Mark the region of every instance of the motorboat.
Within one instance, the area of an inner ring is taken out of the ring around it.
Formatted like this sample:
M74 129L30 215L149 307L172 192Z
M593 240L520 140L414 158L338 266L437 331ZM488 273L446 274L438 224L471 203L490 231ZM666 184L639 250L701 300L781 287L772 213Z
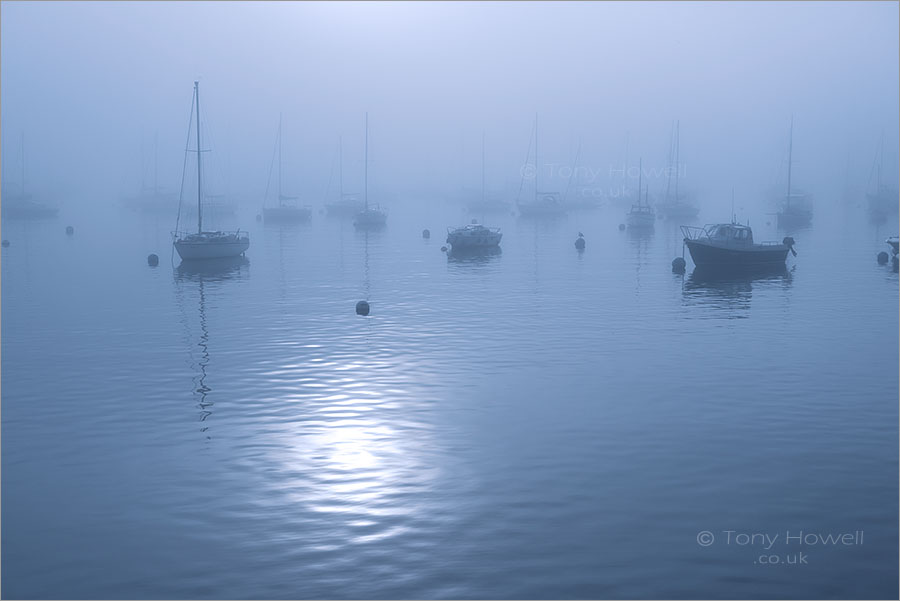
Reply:
M767 266L783 266L788 253L797 254L793 247L795 242L792 237L786 237L780 242L754 242L752 228L748 225L733 223L707 225L701 228L693 226L680 226L684 237L684 243L687 247L694 263L697 267L726 268L758 267Z
M448 228L448 235L446 241L455 250L488 248L498 246L502 238L502 234L499 228L490 228L478 223L473 223L467 225L455 228Z

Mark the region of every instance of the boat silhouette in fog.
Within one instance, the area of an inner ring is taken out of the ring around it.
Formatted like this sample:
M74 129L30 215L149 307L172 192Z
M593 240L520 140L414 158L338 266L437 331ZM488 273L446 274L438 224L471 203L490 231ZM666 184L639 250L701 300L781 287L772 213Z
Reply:
M784 267L788 252L797 254L793 247L795 241L790 237L785 237L782 242L754 242L751 226L733 222L725 224L707 225L701 228L693 226L681 226L685 244L695 265L699 268L713 269L770 268Z
M457 251L464 250L494 248L498 247L502 238L502 234L499 228L490 228L472 221L474 223L455 228L448 228L448 234L446 242L451 245L452 249Z
M174 246L182 260L205 260L241 256L249 247L249 235L245 232L203 231L203 205L201 161L202 152L200 128L199 81L195 81L192 111L196 106L197 178L197 215L198 221L196 233L181 232L175 231L174 236Z

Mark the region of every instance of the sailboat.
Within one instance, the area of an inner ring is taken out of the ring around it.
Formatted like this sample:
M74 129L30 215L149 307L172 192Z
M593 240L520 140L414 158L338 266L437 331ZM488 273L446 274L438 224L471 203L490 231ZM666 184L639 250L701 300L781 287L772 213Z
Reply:
M386 222L387 214L379 205L370 205L368 201L368 113L366 113L365 147L364 206L363 210L357 213L354 220L354 226L361 228L371 228L384 226Z
M363 210L364 206L359 194L355 193L345 193L343 186L343 164L342 137L339 137L338 152L339 156L338 160L339 172L339 193L338 198L326 202L325 206L329 215L354 215Z
M796 191L792 190L791 182L792 168L792 144L793 116L791 119L789 145L788 167L787 178L787 192L784 200L777 214L777 221L779 226L783 227L800 226L807 225L811 222L812 216L812 209L810 203L809 195L799 190Z
M177 197L172 193L160 190L158 183L158 136L154 134L154 149L153 182L152 186L148 186L144 178L143 144L142 143L141 178L141 185L140 192L137 196L125 199L122 204L131 208L147 213L153 213L168 212L177 206Z
M277 140L277 156L278 204L273 207L263 207L263 217L266 222L284 222L305 221L311 218L312 212L310 208L297 205L293 203L298 197L284 195L282 188L282 117L280 113ZM268 180L263 204L268 197L269 183Z
M882 134L880 149L876 156L873 168L875 175L874 188L871 187L871 174L870 177L870 189L866 194L870 213L877 216L884 216L897 213L900 196L897 189L890 186L882 182L882 167L884 151L883 135Z
M517 202L518 208L521 215L525 217L551 217L563 215L566 211L565 207L558 193L552 192L542 192L540 189L540 166L538 150L538 118L536 113L534 125L535 163L535 187L533 200L525 202Z
M179 232L177 223L173 243L175 248L182 260L218 259L242 255L249 247L250 242L248 234L239 230L234 232L212 231L204 231L203 227L202 160L202 151L200 131L200 115L199 82L195 80L192 104L192 119L194 106L196 107L197 175L197 211L198 221L196 233ZM184 190L184 181L182 181L182 195Z
M647 192L647 200L646 204L641 204L641 198L643 189L642 182L642 160L639 159L639 175L638 198L638 204L632 206L629 212L626 216L626 222L629 228L640 229L649 229L654 227L655 219L655 214L653 209L649 204L649 189Z
M20 137L21 178L19 191L7 188L0 193L0 208L4 217L17 218L39 218L56 217L59 208L33 200L32 195L26 192L25 185L25 166L24 133Z
M502 234L499 228L490 228L478 223L473 219L471 224L455 228L448 228L448 234L446 242L451 245L453 251L489 248L498 246L502 238ZM485 192L485 139L483 134L482 139L482 188L481 197L484 204Z
M670 163L667 176L666 196L663 202L656 204L656 210L666 218L677 218L682 219L696 217L699 212L698 208L692 204L683 200L679 194L680 156L680 121L676 121L673 144L673 150L670 154ZM674 195L670 197L671 182L674 169Z

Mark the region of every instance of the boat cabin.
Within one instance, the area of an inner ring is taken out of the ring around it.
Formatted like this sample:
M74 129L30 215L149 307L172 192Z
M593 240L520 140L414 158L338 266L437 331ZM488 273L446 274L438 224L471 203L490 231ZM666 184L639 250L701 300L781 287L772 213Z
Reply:
M731 224L720 224L707 227L707 235L712 241L734 245L753 245L753 240L752 231L750 226L733 223Z

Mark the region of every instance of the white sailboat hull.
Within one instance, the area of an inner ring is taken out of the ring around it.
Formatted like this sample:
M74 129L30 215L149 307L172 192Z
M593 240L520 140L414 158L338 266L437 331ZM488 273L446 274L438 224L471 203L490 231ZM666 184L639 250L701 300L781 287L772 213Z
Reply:
M182 260L199 260L235 257L242 255L249 247L249 238L246 234L242 236L236 233L210 232L204 232L199 234L193 234L176 239L174 243L175 248Z

